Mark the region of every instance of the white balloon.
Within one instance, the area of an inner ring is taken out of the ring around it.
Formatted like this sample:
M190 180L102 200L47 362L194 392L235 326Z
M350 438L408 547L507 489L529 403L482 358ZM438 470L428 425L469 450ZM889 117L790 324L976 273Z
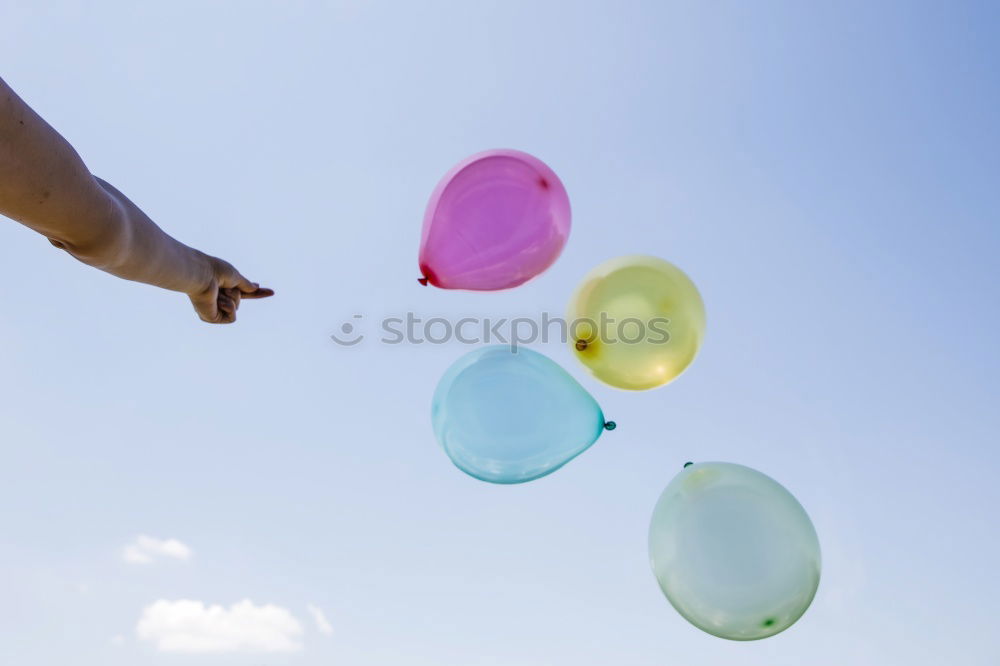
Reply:
M786 489L769 477L750 468L730 463L712 462L687 465L664 490L654 509L649 534L649 549L653 571L665 595L678 612L694 625L713 635L732 640L755 640L775 635L795 623L808 608L816 592L820 576L820 547L815 530L803 507Z

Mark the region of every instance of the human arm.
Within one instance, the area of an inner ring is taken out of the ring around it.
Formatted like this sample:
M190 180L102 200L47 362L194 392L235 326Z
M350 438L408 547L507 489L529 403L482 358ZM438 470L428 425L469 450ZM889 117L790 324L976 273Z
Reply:
M123 194L106 182L92 175L73 147L24 102L4 81L0 78L0 212L38 232L82 262L122 278L188 294L200 318L211 323L228 323L234 320L241 299L271 296L273 292L249 281L228 263L180 243L165 232Z

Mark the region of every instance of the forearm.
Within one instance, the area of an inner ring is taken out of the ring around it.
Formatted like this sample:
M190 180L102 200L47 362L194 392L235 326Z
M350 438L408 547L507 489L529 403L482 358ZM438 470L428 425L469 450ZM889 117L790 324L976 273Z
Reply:
M97 185L103 189L110 201L108 214L110 219L93 221L95 226L109 229L110 238L94 243L93 247L68 246L64 248L81 261L119 277L189 294L207 288L212 276L208 256L177 241L162 230L140 209L118 190L103 180L95 178Z

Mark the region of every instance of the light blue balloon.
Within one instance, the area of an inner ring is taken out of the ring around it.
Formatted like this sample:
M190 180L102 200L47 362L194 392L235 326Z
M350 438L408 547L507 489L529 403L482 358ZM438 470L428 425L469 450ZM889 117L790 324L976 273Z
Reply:
M436 438L457 467L475 478L493 483L510 484L530 481L554 472L591 446L605 429L614 429L614 423L605 421L601 408L589 393L559 365L542 354L523 348L514 352L507 346L490 346L467 353L452 365L439 382L432 404L432 419Z

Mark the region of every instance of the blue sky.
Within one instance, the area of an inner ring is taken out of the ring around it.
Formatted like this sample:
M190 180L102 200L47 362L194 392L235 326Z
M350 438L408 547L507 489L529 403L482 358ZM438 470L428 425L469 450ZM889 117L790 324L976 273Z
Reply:
M0 12L2 77L75 145L94 172L118 186L179 239L230 261L279 294L268 302L246 303L235 327L200 324L183 296L117 280L76 263L15 223L0 224L4 315L0 320L0 526L0 662L32 665L409 665L524 666L778 664L996 664L1000 650L993 626L1000 596L997 469L999 171L997 6L991 3L357 2L333 3L8 3ZM620 427L553 476L517 488L481 484L454 469L434 441L428 410L434 385L462 346L336 346L327 337L356 312L371 321L410 310L432 316L561 314L578 279L607 257L634 252L654 253L681 266L702 289L709 320L703 352L685 375L664 389L634 395L597 384L558 343L536 346L576 375ZM648 567L645 529L658 494L686 460L725 460L753 466L783 483L812 515L823 548L824 575L813 606L796 626L772 639L749 644L721 641L690 627L664 600ZM565 254L543 277L496 295L448 292L417 286L416 255L424 204L439 177L466 154L507 146L537 154L560 174L574 206L574 227ZM287 612L300 627L296 653L175 654L138 635L139 617L156 601L231 605L246 599ZM141 533L190 547L187 560L164 553L145 564L124 561L123 550ZM321 608L333 632L318 631L308 606Z

